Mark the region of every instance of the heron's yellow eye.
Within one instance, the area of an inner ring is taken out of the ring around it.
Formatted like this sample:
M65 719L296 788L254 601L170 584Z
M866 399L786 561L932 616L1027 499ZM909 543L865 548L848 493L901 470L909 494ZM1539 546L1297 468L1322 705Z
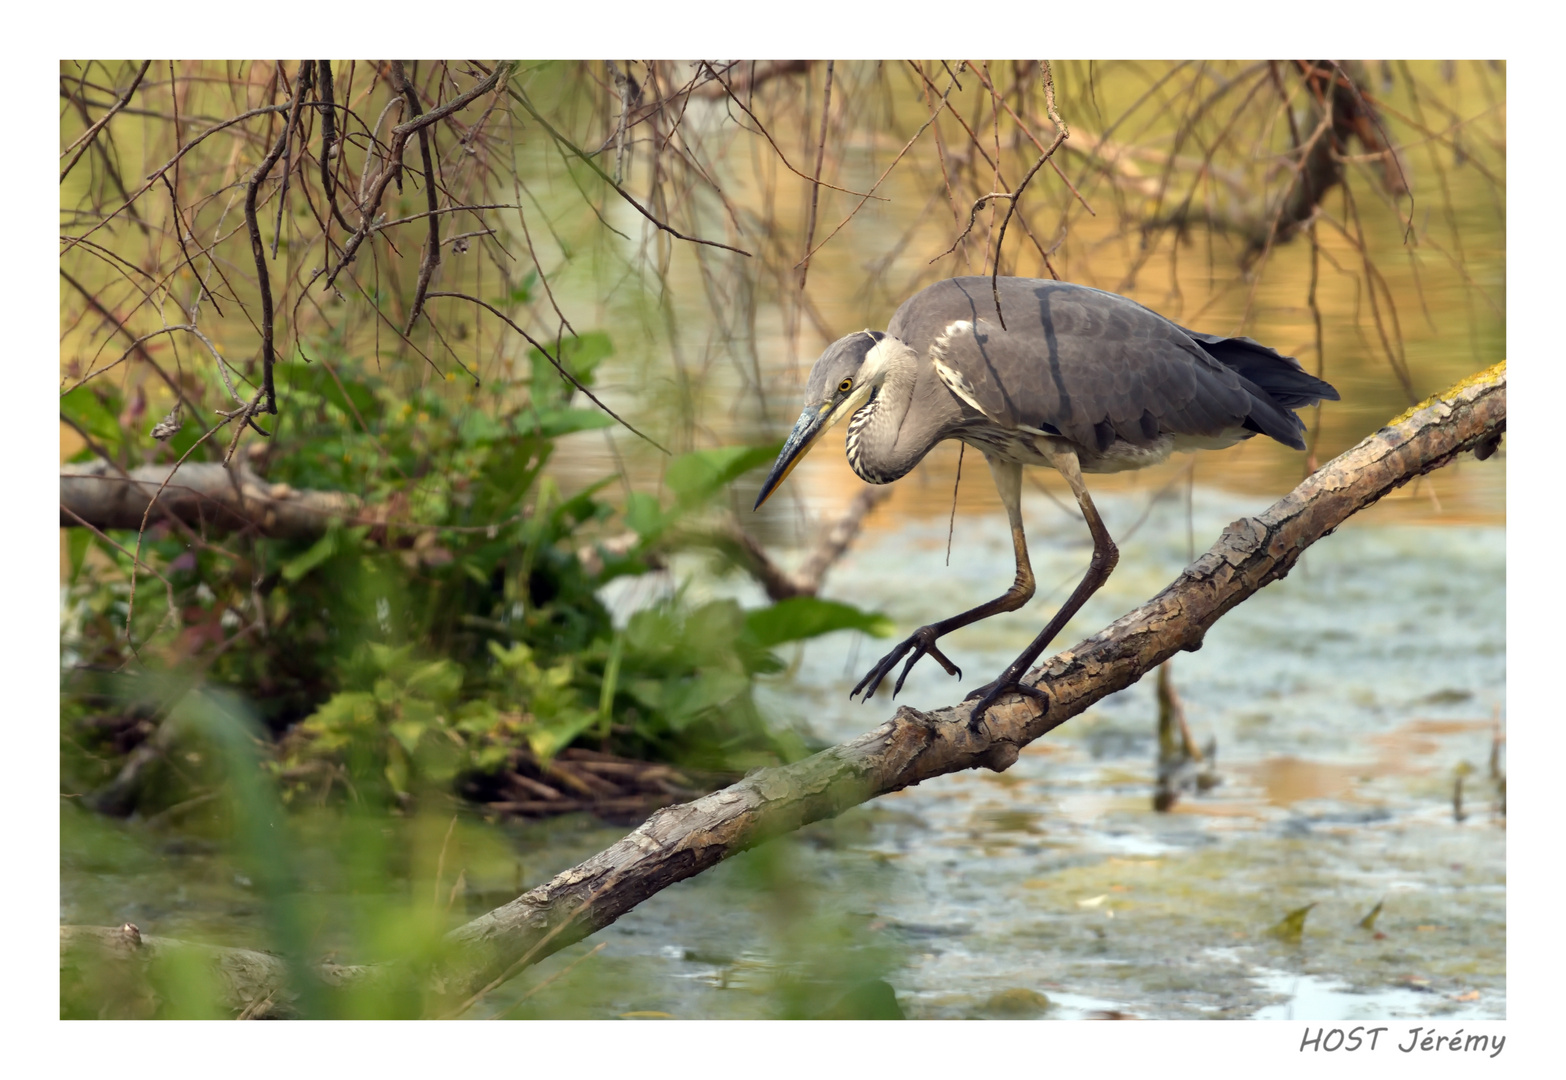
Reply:
M840 392L847 392L852 388L853 382L851 378L846 378L840 383L838 388Z

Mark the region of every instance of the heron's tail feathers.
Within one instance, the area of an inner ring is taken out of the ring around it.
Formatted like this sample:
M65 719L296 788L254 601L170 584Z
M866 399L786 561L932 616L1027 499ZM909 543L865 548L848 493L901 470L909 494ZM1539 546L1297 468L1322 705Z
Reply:
M1293 411L1323 400L1340 400L1339 392L1328 383L1304 371L1299 362L1247 337L1222 337L1185 330L1208 354L1241 377L1253 399L1253 408L1245 426L1297 449L1304 449L1304 424Z
M1304 371L1298 361L1247 337L1223 337L1184 330L1215 359L1251 382L1281 407L1292 410L1315 404L1319 400L1340 400L1339 392L1328 383Z

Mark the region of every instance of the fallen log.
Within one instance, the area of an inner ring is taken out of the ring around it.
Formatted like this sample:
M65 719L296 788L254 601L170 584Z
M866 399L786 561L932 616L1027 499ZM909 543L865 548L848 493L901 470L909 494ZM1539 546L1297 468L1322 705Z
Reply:
M1313 474L1263 513L1229 524L1214 545L1159 594L1088 639L1051 657L1029 680L1048 695L1049 709L1015 694L992 707L979 731L970 731L962 704L925 713L906 707L872 731L795 764L766 769L701 799L663 809L608 849L448 934L451 951L430 977L431 988L459 1013L526 967L599 930L660 891L759 843L877 797L945 774L980 767L1002 772L1017 760L1020 749L1106 697L1134 683L1177 652L1197 650L1217 619L1270 582L1286 576L1306 547L1403 484L1449 463L1462 452L1489 457L1506 428L1506 375L1504 361L1416 406ZM377 976L375 967L333 969L336 985Z
M243 466L229 468L219 463L185 463L170 479L171 465L144 465L124 473L111 462L101 460L60 467L60 527L75 526L85 522L99 529L138 529L168 515L194 528L225 532L252 530L260 536L283 539L308 539L320 536L332 520L352 519L362 511L362 500L343 492L296 489L287 484L270 483ZM156 506L149 517L148 506L156 496Z

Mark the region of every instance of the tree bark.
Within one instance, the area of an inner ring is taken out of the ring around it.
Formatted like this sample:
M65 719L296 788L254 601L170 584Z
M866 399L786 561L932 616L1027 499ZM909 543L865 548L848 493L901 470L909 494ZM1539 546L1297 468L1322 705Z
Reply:
M1177 652L1198 650L1212 623L1263 586L1288 574L1305 548L1398 487L1453 460L1467 450L1488 458L1506 427L1506 378L1504 361L1421 403L1321 469L1260 515L1231 523L1213 546L1158 595L1088 639L1051 657L1029 680L1049 696L1047 711L1032 699L1012 695L990 710L980 731L970 731L962 704L925 714L905 706L874 730L795 764L767 769L699 800L658 811L624 839L539 887L451 932L452 951L432 977L434 989L461 1010L515 973L611 923L654 894L756 844L877 797L944 774L980 767L1002 772L1017 760L1021 748L1140 678ZM340 982L369 975L373 968L342 968L333 976Z
M362 511L361 499L341 492L305 490L268 482L241 465L230 469L219 463L186 463L160 492L159 488L170 475L171 465L143 465L125 474L110 462L98 460L83 464L61 466L60 481L61 527L75 526L84 521L99 529L140 529L144 519L153 522L168 514L195 528L227 532L250 529L262 536L284 539L309 539L322 535L332 519L350 519ZM155 495L158 503L150 516L145 512Z

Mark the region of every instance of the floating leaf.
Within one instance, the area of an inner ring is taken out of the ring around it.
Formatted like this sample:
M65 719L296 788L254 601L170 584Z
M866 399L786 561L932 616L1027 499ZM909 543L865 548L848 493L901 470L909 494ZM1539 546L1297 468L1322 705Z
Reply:
M1378 901L1370 911L1359 921L1358 925L1363 929L1369 931L1373 931L1375 926L1376 921L1383 908L1383 901Z

